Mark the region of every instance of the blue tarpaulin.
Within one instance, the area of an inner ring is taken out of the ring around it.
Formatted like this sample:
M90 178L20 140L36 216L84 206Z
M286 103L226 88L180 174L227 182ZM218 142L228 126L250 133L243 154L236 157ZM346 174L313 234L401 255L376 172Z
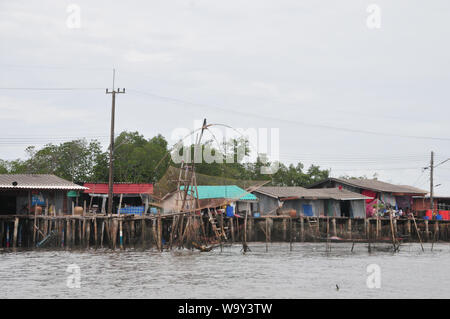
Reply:
M120 214L132 214L141 215L144 213L145 207L143 206L128 206L130 207L125 207L120 209Z
M312 205L304 204L302 205L303 209L303 212L304 216L314 216L313 213Z

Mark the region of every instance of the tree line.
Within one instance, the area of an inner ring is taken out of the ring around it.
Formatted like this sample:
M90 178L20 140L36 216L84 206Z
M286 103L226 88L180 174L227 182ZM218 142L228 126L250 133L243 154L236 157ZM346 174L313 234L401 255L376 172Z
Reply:
M54 174L60 177L77 183L90 182L108 182L109 150L103 150L101 143L97 140L79 139L58 144L48 144L40 148L30 146L26 148L26 159L0 160L0 173L21 174ZM125 131L116 136L114 151L114 182L149 183L156 183L164 174L169 166L177 166L170 155L171 150L166 139L160 134L148 139L138 132L131 132ZM308 169L301 163L286 165L279 162L279 169L272 175L261 174L260 167L272 164L267 163L260 158L251 163L244 161L236 156L234 163L222 163L214 162L209 164L204 162L195 164L196 172L207 175L224 177L243 180L269 180L267 185L280 186L305 186L329 177L329 171L312 164ZM234 140L227 142L227 149L235 150L241 142L246 144L246 140ZM225 151L217 147L211 152L216 152L218 156L226 157ZM250 155L247 147L244 155ZM202 145L203 150L207 145ZM193 152L194 146L190 146Z

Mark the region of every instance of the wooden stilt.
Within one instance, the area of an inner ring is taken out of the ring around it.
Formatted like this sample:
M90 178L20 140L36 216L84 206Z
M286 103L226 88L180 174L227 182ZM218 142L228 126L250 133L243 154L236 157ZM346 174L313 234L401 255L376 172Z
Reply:
M229 225L231 232L231 240L233 244L235 241L234 223L233 217L230 217L229 220Z
M268 252L268 243L269 239L268 226L268 218L266 218L265 223L265 229L266 245L266 252Z
M336 218L332 218L332 224L333 236L337 237L336 221Z
M103 242L105 230L105 222L106 221L102 220L101 232L100 239L100 247L103 248Z
M19 218L17 217L15 217L14 225L13 240L13 248L16 248L17 246L18 230L19 222Z
M118 220L116 219L115 218L112 222L112 237L111 235L112 245L113 249L116 249L117 236L118 230Z
M352 239L352 219L349 217L347 222L348 224L347 228L348 234L348 238L351 239Z
M72 228L71 232L72 236L71 240L72 240L71 246L74 247L76 242L76 220L72 220Z
M290 237L289 235L290 241L290 251L292 251L293 234L293 223L292 218L289 218L289 224L290 232L289 230Z
M90 236L91 224L91 220L87 220L86 223L86 233L85 238L86 246L89 250L90 246ZM85 203L86 205L86 202Z
M303 243L305 238L304 233L304 218L302 215L300 218L301 227L300 225L301 239L301 240Z
M98 230L97 219L94 214L93 222L94 230L94 241L95 249L99 248L98 247Z
M389 213L390 219L391 233L392 237L392 241L394 249L395 252L398 248L396 244L396 239L394 227L393 220L392 212Z
M123 235L123 221L124 220L120 219L119 224L120 229L119 230L119 239L120 249L123 249L124 248Z
M146 221L144 216L141 221L141 243L142 249L146 250L145 249L146 247L145 243L146 237L145 239L146 225ZM174 230L173 228L172 233L173 235Z
M162 237L162 221L160 213L158 216L158 245L159 251L163 252Z

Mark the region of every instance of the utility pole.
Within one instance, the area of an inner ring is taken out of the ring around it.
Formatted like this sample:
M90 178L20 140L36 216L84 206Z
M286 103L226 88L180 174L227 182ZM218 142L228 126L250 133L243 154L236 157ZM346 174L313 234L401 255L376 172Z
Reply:
M114 169L114 165L113 161L114 155L114 136L115 114L115 94L122 94L126 92L124 87L121 91L118 87L117 91L114 86L115 76L115 68L113 71L113 86L111 92L106 88L106 94L112 94L112 99L111 120L110 137L109 168L109 177L108 200L108 209L107 211L108 215L112 215L113 211L113 191Z
M434 158L434 153L435 152L431 151L430 171L430 206L432 213L432 217L433 215L434 211L434 207L433 190L433 184Z

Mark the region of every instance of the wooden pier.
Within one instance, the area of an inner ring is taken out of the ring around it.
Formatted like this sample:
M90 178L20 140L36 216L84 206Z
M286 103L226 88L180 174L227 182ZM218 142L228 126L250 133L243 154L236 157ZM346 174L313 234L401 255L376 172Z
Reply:
M368 242L390 242L394 243L409 242L449 242L449 229L450 221L440 220L428 220L408 218L397 219L383 218L354 219L339 217L303 217L275 216L229 218L219 214L208 214L178 213L166 215L114 215L110 216L87 214L83 216L65 215L60 216L32 215L0 215L0 248L35 248L90 249L102 248L117 249L133 248L165 250L180 248L195 248L230 243L267 242L310 242L331 241Z

